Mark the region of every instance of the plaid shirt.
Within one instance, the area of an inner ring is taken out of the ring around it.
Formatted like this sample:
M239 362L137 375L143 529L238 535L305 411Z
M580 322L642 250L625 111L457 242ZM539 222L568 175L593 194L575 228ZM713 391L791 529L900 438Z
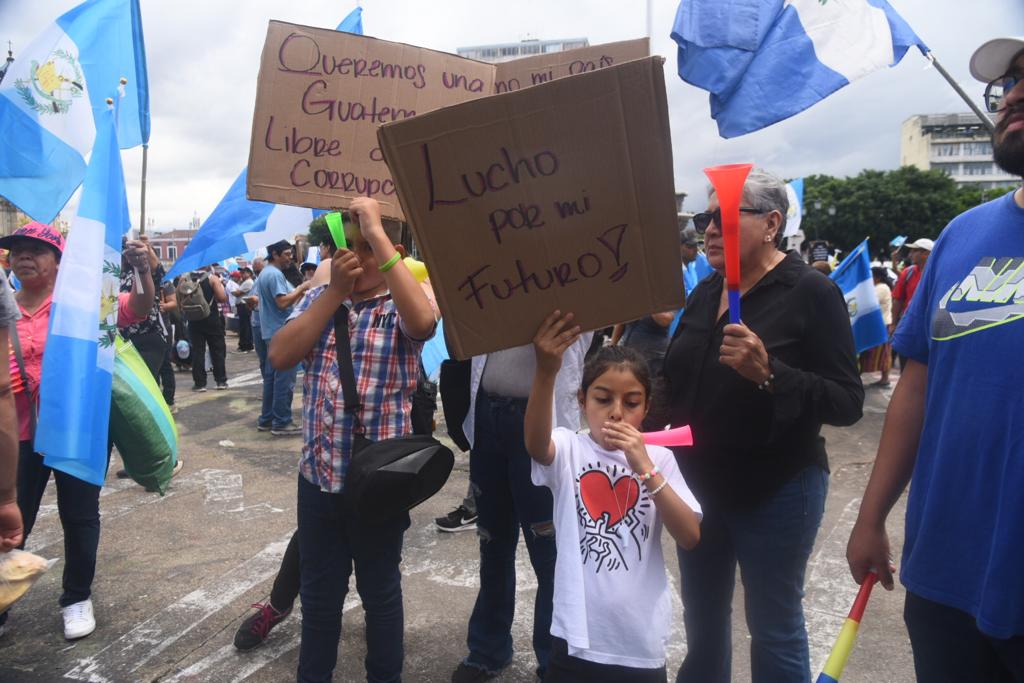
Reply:
M350 339L358 394L363 404L360 415L368 439L375 441L411 433L410 415L412 396L417 385L422 341L413 340L406 334L391 295L387 294L355 304L348 300ZM306 480L331 493L341 493L351 454L354 420L344 412L344 395L339 378L333 321L331 320L310 352L303 361L303 442L300 471ZM326 290L326 284L310 290L293 311L288 320L298 317Z

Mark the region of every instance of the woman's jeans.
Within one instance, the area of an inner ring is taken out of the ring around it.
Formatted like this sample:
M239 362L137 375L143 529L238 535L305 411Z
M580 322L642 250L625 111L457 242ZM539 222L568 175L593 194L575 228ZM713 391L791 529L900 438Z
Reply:
M344 508L341 494L326 493L300 475L298 479L298 527L301 580L302 629L298 673L299 682L330 682L336 662L342 622L342 609L354 565L357 589L365 612L366 676L370 683L400 681L403 661L403 639L404 621L400 567L403 534L411 522L407 512L384 520L371 520L372 524L360 523Z
M713 501L701 501L704 513L699 544L691 551L678 549L688 653L676 678L677 683L728 683L731 679L732 633L731 614L737 562L741 570L746 618L751 638L750 652L753 682L782 681L797 683L810 680L810 663L802 604L805 570L822 517L828 485L828 473L816 465L805 469L766 500L751 509L739 511L717 510Z
M469 650L466 664L494 673L508 664L514 651L511 630L515 606L516 580L515 559L521 530L538 583L533 613L533 646L538 662L538 674L543 676L552 647L550 631L553 605L553 589L556 549L552 519L553 500L548 488L534 486L531 479L531 459L525 448L523 430L526 400L487 395L482 389L477 396L475 419L475 439L470 460L471 480L476 493L477 521L480 549L480 590L469 622L467 642Z

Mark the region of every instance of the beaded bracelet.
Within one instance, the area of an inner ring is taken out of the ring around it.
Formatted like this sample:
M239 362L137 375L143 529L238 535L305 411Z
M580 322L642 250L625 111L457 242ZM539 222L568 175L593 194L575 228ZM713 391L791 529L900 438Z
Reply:
M649 480L660 472L659 466L655 466L650 472L636 475L639 480L645 482Z
M386 273L395 265L401 260L401 256L399 252L396 251L394 255L387 261L383 264L379 265L378 269L382 273Z
M655 490L650 491L648 495L652 497L656 496L667 484L667 480L664 480L661 484L654 489Z
M773 373L770 373L768 377L764 382L757 385L757 388L762 391L768 390L772 386L772 382L774 381L775 377Z

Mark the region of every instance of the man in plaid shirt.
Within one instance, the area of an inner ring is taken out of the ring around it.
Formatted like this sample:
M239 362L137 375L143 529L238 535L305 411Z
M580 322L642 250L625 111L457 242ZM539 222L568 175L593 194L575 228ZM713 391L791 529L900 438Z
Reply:
M291 367L301 360L305 371L303 398L303 445L298 482L298 530L303 618L298 681L330 681L341 633L341 611L353 565L366 615L367 678L376 681L397 681L401 677L404 626L399 566L403 535L410 523L407 512L389 519L355 520L344 508L341 493L351 453L352 420L344 411L344 401L338 373L333 323L334 313L342 303L350 303L349 328L357 390L363 404L360 418L370 439L383 439L410 433L411 396L415 389L422 343L433 335L436 315L424 292L401 259L405 252L385 230L376 200L359 197L348 208L353 219L346 234L352 250L339 250L332 256L330 284L313 288L271 342L268 361L276 367Z

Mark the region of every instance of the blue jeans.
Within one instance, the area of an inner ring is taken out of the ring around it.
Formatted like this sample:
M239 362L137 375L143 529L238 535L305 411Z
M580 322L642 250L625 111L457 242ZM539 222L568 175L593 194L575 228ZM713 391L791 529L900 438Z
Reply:
M263 382L262 408L258 423L262 426L269 426L274 429L290 426L293 422L292 411L293 392L297 374L298 366L283 370L275 370L269 361L265 359L266 350L269 340L261 340L257 345L257 350L262 346L264 350L262 354L261 367Z
M752 681L784 681L796 683L810 680L810 663L802 604L805 570L823 514L829 475L817 465L806 468L766 500L752 508L740 511L716 510L713 501L702 502L704 514L699 545L691 551L678 549L688 653L676 677L677 683L728 683L731 679L732 634L731 613L737 562L741 570L746 618L751 637Z
M538 584L533 615L533 646L538 662L538 674L544 676L552 645L550 634L556 549L552 519L553 498L548 488L534 486L531 480L531 460L524 443L523 428L526 400L489 396L480 390L477 397L475 417L475 439L470 460L471 480L475 488L480 542L480 590L469 622L467 642L469 653L465 663L490 672L497 672L510 662L513 652L511 629L514 615L516 583L515 556L521 529Z
M262 337L260 324L252 323L252 335L254 347L256 351L259 363L260 372L262 377L267 361L267 353L268 355L267 342Z
M325 493L298 475L298 529L301 581L302 629L298 673L299 682L326 682L332 680L341 633L343 604L354 565L357 589L365 612L366 667L367 681L372 683L400 681L404 654L403 645L404 616L402 599L400 566L403 535L411 522L407 513L368 525L355 520L344 508L341 494Z

